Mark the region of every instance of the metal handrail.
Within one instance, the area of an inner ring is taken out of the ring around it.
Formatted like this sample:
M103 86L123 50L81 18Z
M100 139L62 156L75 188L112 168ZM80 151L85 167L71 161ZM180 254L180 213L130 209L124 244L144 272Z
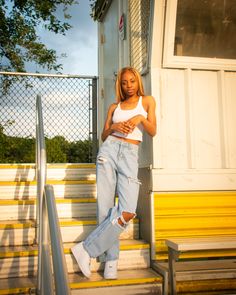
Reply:
M36 172L37 182L37 229L38 251L38 262L37 285L37 294L44 295L50 295L54 294L54 288L57 295L71 295L69 286L67 266L66 265L60 229L55 200L53 188L51 185L46 185L46 149L45 144L41 97L37 94L36 103L36 166L37 174ZM51 256L52 252L53 270L52 272ZM54 281L53 279L53 275L54 273Z

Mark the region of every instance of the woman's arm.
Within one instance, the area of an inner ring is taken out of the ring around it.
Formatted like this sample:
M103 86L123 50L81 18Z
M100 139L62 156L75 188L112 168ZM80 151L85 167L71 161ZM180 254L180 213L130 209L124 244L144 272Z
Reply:
M108 110L106 119L103 130L102 135L101 134L102 141L105 141L108 136L113 132L110 127L111 127L112 121L112 116L114 111L116 107L116 104L112 104L109 108Z
M146 102L145 103L147 106L147 111L148 115L147 116L147 120L144 116L140 115L135 116L126 122L128 125L132 126L133 130L140 122L143 126L145 131L151 136L155 136L156 134L156 117L155 112L156 104L154 99L152 96L148 96L146 97L145 98Z

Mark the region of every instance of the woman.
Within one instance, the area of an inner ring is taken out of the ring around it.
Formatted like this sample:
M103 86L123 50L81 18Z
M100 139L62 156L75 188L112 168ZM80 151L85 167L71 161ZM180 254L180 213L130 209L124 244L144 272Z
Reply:
M86 277L90 277L91 273L90 268L90 258L100 256L100 260L105 262L104 277L107 279L117 279L117 264L119 256L119 236L129 223L136 215L136 210L140 183L137 177L138 171L138 149L139 145L142 140L143 131L147 132L150 136L154 136L156 132L155 99L151 96L144 96L144 92L141 77L137 70L131 67L125 67L118 74L116 82L116 94L118 103L113 103L109 108L102 135L103 143L99 151L97 158L97 184L98 216L99 226L82 242L71 248L72 252L83 273ZM116 192L118 195L118 205L114 205L114 200Z

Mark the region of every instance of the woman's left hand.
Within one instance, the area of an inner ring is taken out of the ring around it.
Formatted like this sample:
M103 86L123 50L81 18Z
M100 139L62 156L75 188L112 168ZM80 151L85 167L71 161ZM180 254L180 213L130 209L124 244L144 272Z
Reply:
M133 117L127 121L126 120L126 124L132 129L133 132L133 129L143 121L144 117L144 116L141 115L137 115Z

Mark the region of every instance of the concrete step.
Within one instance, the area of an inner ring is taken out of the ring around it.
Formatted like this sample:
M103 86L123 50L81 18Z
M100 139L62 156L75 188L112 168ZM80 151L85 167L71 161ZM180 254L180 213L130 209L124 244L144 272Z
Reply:
M59 218L73 218L92 217L96 218L96 199L91 197L89 198L56 199L57 210ZM36 199L20 200L14 200L0 200L0 220L19 220L36 219Z
M38 245L32 246L0 247L0 278L20 277L24 277L36 275L37 270L38 250ZM150 267L150 248L149 244L144 241L140 240L121 240L120 245L120 255L118 267L119 270L132 269L142 269ZM68 271L70 273L79 272L80 270L72 254L70 249L75 244L71 243L64 243L64 250ZM96 259L92 259L91 264L91 268L92 272L101 271L104 267L103 263L98 263Z
M207 260L185 261L179 261L175 263L176 273L176 281L179 282L184 281L188 281L218 279L225 279L229 278L236 279L236 259L224 258L225 259ZM168 273L168 263L164 262L159 262L155 261L153 264L153 268L157 270L161 268Z
M47 179L52 180L96 180L96 168L95 164L89 164L84 163L82 164L47 164ZM0 181L32 181L36 179L36 173L35 164L0 164Z
M122 290L122 295L147 294L154 294L161 295L161 285L162 279L156 272L151 269L139 269L137 270L124 270L118 271L118 280L105 280L102 275L102 273L93 273L90 279L86 279L85 277L80 274L70 274L69 279L70 287L72 291L72 294L109 294L113 293L114 289L114 294L118 294L118 291ZM27 278L18 278L0 279L0 294L31 294L35 292L36 286L36 277L31 277Z
M55 198L78 198L91 197L96 198L96 184L95 180L48 180L47 183L52 185L54 189ZM0 199L13 199L15 200L36 198L36 181L0 181Z
M191 294L196 292L196 294L236 294L232 290L236 290L236 259L225 258L223 259L207 260L183 261L179 261L175 263L177 289L178 293L185 293ZM154 261L152 264L153 269L155 269L159 273L165 274L166 280L166 294L168 291L168 276L169 268L167 262L158 261ZM223 291L228 291L231 293L226 293Z
M12 220L6 221L2 220L4 221L0 221L0 236L1 246L31 245L35 243L35 237L36 231L35 220ZM85 239L90 232L95 229L97 223L95 218L75 218L73 219L61 219L60 221L61 231L63 242L77 242ZM138 218L132 220L130 224L120 236L121 239L139 239L139 229Z

